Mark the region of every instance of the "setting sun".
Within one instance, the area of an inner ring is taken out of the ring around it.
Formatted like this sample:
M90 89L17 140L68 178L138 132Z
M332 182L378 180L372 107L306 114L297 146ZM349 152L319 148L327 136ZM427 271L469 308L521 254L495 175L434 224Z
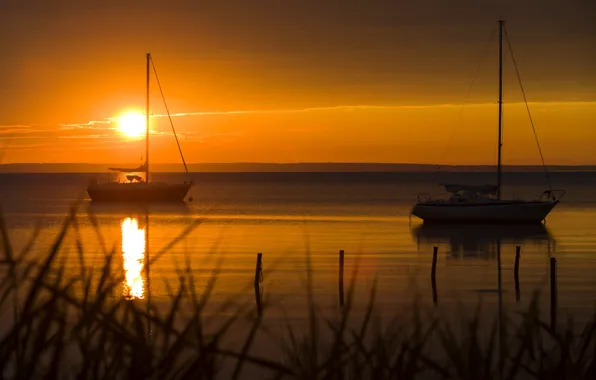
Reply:
M120 132L130 137L138 137L142 136L145 132L146 126L145 115L138 113L134 112L130 112L123 115L118 118L118 125Z

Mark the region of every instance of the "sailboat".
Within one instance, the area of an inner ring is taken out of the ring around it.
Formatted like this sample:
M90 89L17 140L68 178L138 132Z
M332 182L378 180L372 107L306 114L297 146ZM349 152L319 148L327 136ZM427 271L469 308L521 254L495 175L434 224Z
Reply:
M109 168L112 172L126 173L127 182L115 182L99 183L94 179L91 180L87 188L88 195L93 202L183 202L193 183L189 181L176 184L171 184L160 182L154 182L150 181L149 161L149 135L150 113L150 89L151 67L152 61L150 52L146 56L146 142L145 163L137 168ZM188 170L183 155L182 158L187 174ZM144 179L137 174L146 174Z
M411 210L411 214L421 219L425 222L472 223L482 222L487 223L541 223L564 196L565 191L549 189L543 192L538 199L530 201L515 199L501 199L502 169L501 165L502 147L503 63L503 41L504 21L499 19L499 75L498 112L498 142L497 185L475 185L447 184L443 185L446 191L451 194L451 198L434 200L425 194L418 194L416 203Z

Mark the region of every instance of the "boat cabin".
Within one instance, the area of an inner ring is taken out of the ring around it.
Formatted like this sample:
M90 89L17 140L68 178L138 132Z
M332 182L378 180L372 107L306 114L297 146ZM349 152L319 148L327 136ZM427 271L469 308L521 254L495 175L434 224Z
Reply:
M497 186L491 185L470 185L448 184L443 184L446 191L452 194L448 201L458 203L492 200L496 199Z

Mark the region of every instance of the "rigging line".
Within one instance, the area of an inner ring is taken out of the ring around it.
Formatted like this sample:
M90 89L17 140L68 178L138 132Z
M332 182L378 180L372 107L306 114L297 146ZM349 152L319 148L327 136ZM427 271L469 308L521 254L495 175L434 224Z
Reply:
M506 98L505 91L505 86L503 81L503 85L501 88L501 102L502 100L501 107L501 140L500 142L502 147L505 140L505 134L506 130L505 125L505 112L506 108L504 99ZM505 150L503 148L501 151L501 165L503 166L505 161L504 158L505 154ZM503 78L507 78L505 74L506 69L505 65L502 64ZM503 62L505 62L506 58L507 51L503 49ZM497 132L497 141L498 139L498 130ZM496 154L493 155L496 156Z
M443 164L453 137L453 131L456 124L460 124L463 116L463 112L467 102L469 98L473 87L477 79L479 72L486 57L487 50L490 43L496 34L497 28L494 28L491 33L490 38L486 41L479 59L476 71L470 84L465 98L459 113L457 120L451 127L448 140L442 156L440 162L439 167Z
M503 102L501 106L501 144L504 145L503 143L505 140L505 131L506 129L504 128L505 124L505 114L504 116L505 110L505 102ZM501 155L501 164L503 165L505 160L504 159L504 151L502 148ZM502 99L505 99L505 91L503 87L502 92ZM503 66L503 71L505 71L504 68Z
M168 108L162 88L159 79L153 60L152 56L151 59L151 63L156 79L162 98L169 119L173 132L183 163L186 173L188 173L188 169L179 142L177 135L175 131L172 119Z
M525 105L533 132L538 149L541 159L545 175L549 190L553 189L552 188L550 178L539 141L533 120L531 114L522 82L521 78L516 61L514 55L510 41L506 28L504 28L505 35L509 49L516 73L523 97Z

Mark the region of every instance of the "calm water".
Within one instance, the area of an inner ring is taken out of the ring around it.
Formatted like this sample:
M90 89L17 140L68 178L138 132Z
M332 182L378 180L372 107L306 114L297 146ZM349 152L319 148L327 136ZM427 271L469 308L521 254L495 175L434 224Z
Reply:
M503 302L508 309L517 310L526 306L535 290L548 294L549 257L557 257L560 309L582 319L591 313L596 297L596 173L559 173L552 175L554 187L567 189L567 196L548 218L546 226L489 228L483 227L426 228L415 217L410 221L408 215L417 191L441 195L441 189L435 183L442 181L491 182L493 175L477 173L459 174L403 173L367 174L312 173L276 174L254 173L206 173L191 175L197 186L193 190L194 202L183 205L152 205L149 216L149 256L156 255L197 218L205 218L197 228L157 259L150 269L150 286L142 274L146 217L142 210L131 207L90 205L84 190L89 178L98 175L76 174L1 174L1 200L13 245L18 249L26 245L37 225L42 229L32 249L32 257L41 257L55 238L70 206L81 197L85 199L80 206L78 220L87 264L100 265L104 254L88 217L89 212L96 214L108 249L114 246L119 258L115 264L126 270L126 280L122 287L123 294L146 298L149 293L154 302L165 302L168 293L163 279L175 283L177 272L188 261L203 284L220 261L221 269L213 303L217 304L236 293L251 298L256 255L263 252L265 299L274 302L269 314L301 319L305 309L306 251L311 254L316 301L322 310L336 310L338 306L338 250L345 250L346 288L355 264L359 261L354 309L363 310L372 281L377 278L377 305L383 313L394 313L417 299L428 305L433 304L430 276L433 246L439 246L437 269L437 299L439 307L448 308L475 304L481 297L490 309L497 301L497 241L501 242L501 270ZM543 190L544 178L539 174L507 173L505 195L535 197ZM71 231L61 253L71 270L78 265L75 248L75 232ZM516 301L513 272L516 244L521 246L520 271L520 302ZM154 180L177 181L185 179L182 174L157 174ZM548 299L543 299L542 306L548 309Z

